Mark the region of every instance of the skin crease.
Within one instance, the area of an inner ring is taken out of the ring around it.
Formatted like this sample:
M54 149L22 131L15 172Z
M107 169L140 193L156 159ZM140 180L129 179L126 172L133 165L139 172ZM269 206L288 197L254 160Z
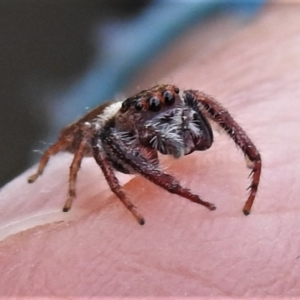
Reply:
M203 56L199 51L194 52L177 68L159 82L172 82L182 89L199 89L215 97L226 107L248 134L261 152L263 165L261 181L251 215L246 218L242 213L242 208L247 196L246 189L250 182L247 177L249 173L242 154L227 136L215 134L215 142L210 150L193 154L178 160L161 158L166 171L174 175L186 186L217 206L217 210L212 212L187 200L168 193L139 176L134 178L119 174L126 191L147 222L141 227L132 216L109 190L97 165L91 158L85 159L78 177L77 197L69 214L63 214L60 210L64 203L67 190L67 179L71 157L67 153L51 159L42 177L30 186L25 180L34 169L21 175L2 189L0 195L1 233L4 238L0 243L0 263L1 269L0 296L21 297L80 297L84 299L94 297L207 296L232 297L300 296L300 231L299 220L300 204L299 200L300 152L300 88L300 55L299 12L297 7L290 6L282 7L270 6L263 9L256 19L235 29L229 38ZM194 49L201 49L203 41L194 40ZM208 25L205 30L212 30L212 37L218 34Z

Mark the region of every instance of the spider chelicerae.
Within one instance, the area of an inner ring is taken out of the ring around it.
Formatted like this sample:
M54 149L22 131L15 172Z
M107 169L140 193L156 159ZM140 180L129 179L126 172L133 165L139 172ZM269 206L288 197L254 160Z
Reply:
M213 142L213 134L210 123L214 123L229 135L244 154L248 165L251 169L251 184L249 188L250 192L243 209L245 215L249 214L255 198L260 178L262 164L260 154L253 143L244 131L235 121L224 107L211 97L196 90L187 90L180 92L177 86L164 84L152 87L122 101L105 103L96 108L74 123L63 129L57 142L48 148L44 153L40 161L37 172L28 178L28 182L32 183L41 175L51 156L61 151L67 151L73 153L74 157L70 167L68 197L63 209L66 213L70 208L76 195L76 179L83 157L92 155L100 167L111 189L142 226L145 222L144 218L137 210L123 190L115 174L115 170L128 174L138 173L154 183L170 192L181 196L206 207L211 210L216 210L214 204L204 201L200 197L181 185L174 177L162 171L159 167L158 152L178 158L191 153L196 150L203 151L210 148Z

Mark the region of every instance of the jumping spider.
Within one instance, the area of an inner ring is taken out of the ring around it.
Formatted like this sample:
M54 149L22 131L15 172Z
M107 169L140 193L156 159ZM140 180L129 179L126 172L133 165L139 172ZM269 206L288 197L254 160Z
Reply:
M63 208L64 213L69 210L76 195L75 190L76 179L83 157L88 156L93 156L100 167L111 189L142 226L145 222L143 217L136 209L122 189L115 175L115 170L128 174L138 173L154 183L170 192L181 196L206 207L211 210L216 210L214 204L203 201L200 197L181 185L174 177L160 170L158 156L158 152L178 158L191 153L196 150L202 151L210 148L213 142L213 133L209 121L215 123L229 135L243 152L248 163L252 170L252 181L249 188L250 193L243 209L245 215L249 214L257 192L261 171L261 157L255 146L243 130L223 107L211 97L201 92L194 90L187 90L180 93L179 88L173 85L158 85L119 102L108 102L99 106L74 123L63 129L57 142L48 148L41 158L37 172L28 178L29 183L34 182L42 173L50 157L61 151L68 151L75 154L70 168L68 198Z

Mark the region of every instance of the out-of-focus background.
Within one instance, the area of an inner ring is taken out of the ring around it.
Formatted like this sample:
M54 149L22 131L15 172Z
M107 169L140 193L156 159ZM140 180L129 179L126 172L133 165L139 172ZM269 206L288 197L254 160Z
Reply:
M16 1L5 0L0 3L0 98L1 103L0 118L0 158L1 162L0 187L40 159L40 153L55 140L61 128L71 122L102 102L124 93L128 95L155 84L173 69L179 67L181 63L191 51L202 51L193 47L193 39L202 39L205 44L206 35L195 35L193 30L204 22L210 22L212 27L216 19L224 18L224 28L216 28L214 37L210 37L214 45L218 45L219 41L230 37L230 33L253 19L263 4L262 0L243 1L149 0L98 0L67 1L40 0ZM176 41L180 40L186 42L186 51L178 50Z

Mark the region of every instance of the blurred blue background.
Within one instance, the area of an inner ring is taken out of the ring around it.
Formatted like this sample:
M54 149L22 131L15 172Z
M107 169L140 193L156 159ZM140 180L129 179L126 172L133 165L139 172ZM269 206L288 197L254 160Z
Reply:
M4 184L38 160L40 156L31 150L35 149L44 150L48 145L42 142L50 143L55 141L60 129L103 101L113 98L130 84L137 73L153 58L166 48L179 34L187 34L192 26L209 18L218 17L219 13L226 12L233 16L242 15L248 20L259 11L264 1L259 0L247 1L140 0L126 1L119 0L93 1L11 1L7 0L0 3L0 91L2 108L0 112L1 127L0 136L1 140L0 155L1 162L0 185Z

